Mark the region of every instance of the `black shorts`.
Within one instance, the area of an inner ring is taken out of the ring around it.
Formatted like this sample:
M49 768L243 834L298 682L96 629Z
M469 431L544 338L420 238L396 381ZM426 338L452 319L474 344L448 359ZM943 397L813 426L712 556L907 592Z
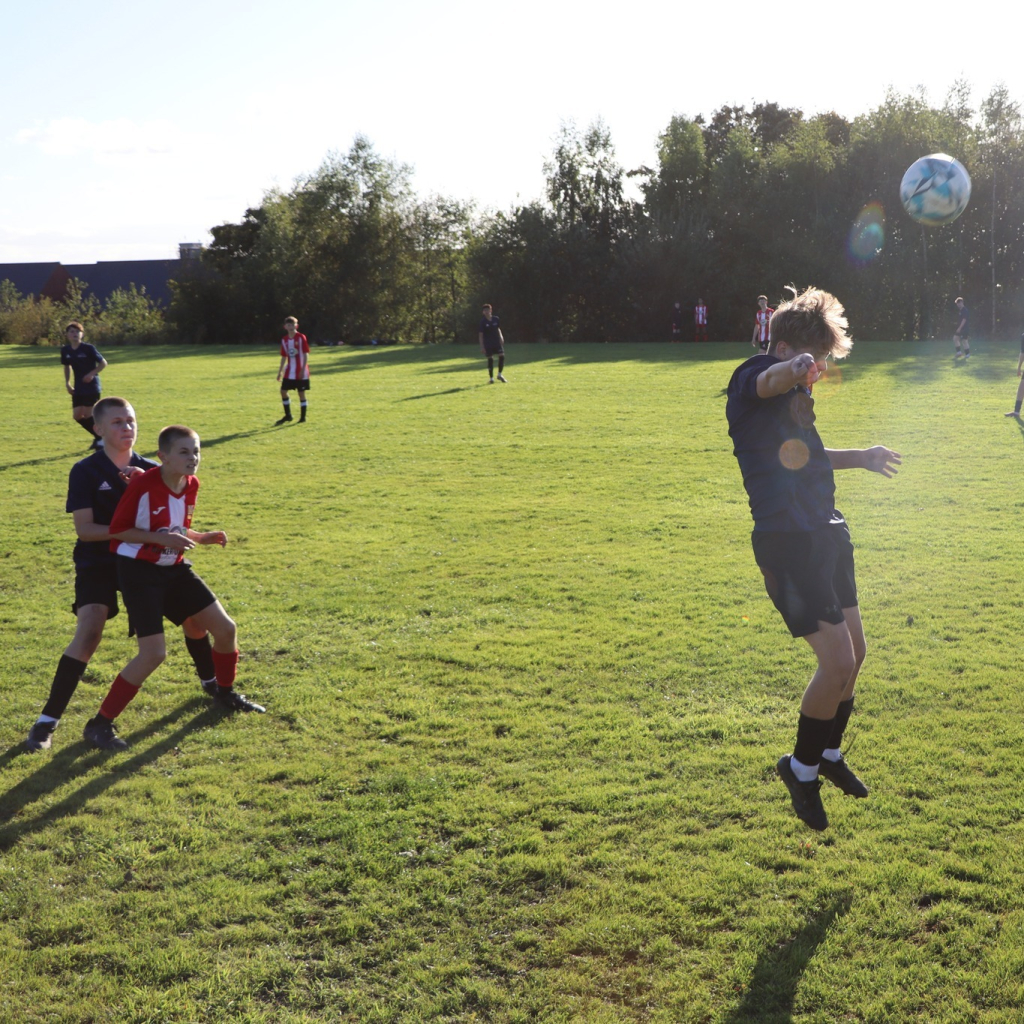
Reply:
M501 340L490 340L484 339L484 354L489 357L498 356L502 356L505 354Z
M101 391L80 391L76 390L71 394L71 399L73 408L80 407L92 407L101 399Z
M304 379L286 378L281 381L281 389L287 391L291 390L310 391L310 381L308 378Z
M164 566L119 556L117 568L120 588L128 614L131 631L140 638L164 632L163 621L165 617L177 625L181 625L185 619L203 610L216 601L216 597L200 577L194 573L189 563L182 562L172 566Z
M108 606L107 620L115 617L119 612L118 597L118 576L116 563L112 561L108 564L76 567L75 590L75 600L71 607L72 613L77 615L80 608L91 604L102 604Z
M805 637L817 632L819 620L836 625L844 622L843 609L858 605L854 566L854 549L847 524L839 521L817 530L793 532L753 531L752 541L756 562L764 577L766 591L794 637Z

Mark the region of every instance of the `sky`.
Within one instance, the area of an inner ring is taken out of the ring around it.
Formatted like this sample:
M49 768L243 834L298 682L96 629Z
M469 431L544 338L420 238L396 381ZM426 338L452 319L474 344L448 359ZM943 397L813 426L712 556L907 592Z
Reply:
M66 263L175 257L179 242L208 242L210 226L239 219L272 188L287 189L332 152L345 153L358 133L367 136L380 154L412 166L415 192L473 200L478 210L502 209L543 196L543 166L563 122L585 127L601 117L625 169L654 164L657 137L674 115L708 115L723 105L774 102L812 114L832 109L851 119L880 105L890 87L904 94L922 89L939 106L956 79L968 81L975 105L999 83L1024 104L1024 65L1003 4L982 0L967 7L938 0L920 7L880 2L707 3L597 2L349 0L176 0L175 4L66 0L6 1L0 9L0 35L9 58L0 96L0 262L62 261Z

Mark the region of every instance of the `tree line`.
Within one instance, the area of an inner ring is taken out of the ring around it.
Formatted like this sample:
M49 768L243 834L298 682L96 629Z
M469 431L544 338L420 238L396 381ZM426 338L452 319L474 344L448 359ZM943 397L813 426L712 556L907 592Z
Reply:
M475 342L480 303L490 301L501 316L508 339L520 342L666 340L674 301L690 309L701 295L710 308L710 339L735 340L748 338L759 292L776 302L787 284L824 286L841 297L860 339L924 339L952 333L954 297L963 295L972 311L975 334L1010 337L1024 329L1024 125L1019 104L1000 85L975 106L967 83L957 81L939 106L923 95L888 92L878 107L850 121L834 112L811 116L771 102L720 108L708 117L674 115L657 138L655 166L626 169L618 162L610 133L600 120L585 129L563 124L545 168L545 196L503 211L478 212L470 202L440 195L416 196L410 166L380 156L364 136L285 190L272 190L238 222L217 225L200 261L174 283L174 299L163 315L167 336L196 342L264 340L276 332L284 315L295 314L312 340ZM973 192L967 211L951 226L924 229L904 214L897 194L903 173L915 158L942 151L960 158L972 176Z

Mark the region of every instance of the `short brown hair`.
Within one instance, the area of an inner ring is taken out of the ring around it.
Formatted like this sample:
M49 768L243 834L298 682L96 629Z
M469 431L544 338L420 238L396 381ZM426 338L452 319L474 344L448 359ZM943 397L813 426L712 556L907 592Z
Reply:
M298 320L293 316L289 316L285 318L284 323L286 325L290 323L298 326Z
M76 329L81 330L84 334L85 328L81 323L77 321L71 321L65 326L64 331L65 335L70 329Z
M482 309L492 309L492 307L490 303L484 303L482 307Z
M768 352L772 354L776 345L781 342L798 351L812 353L817 357L830 356L838 360L848 355L854 342L848 333L848 323L843 306L835 296L823 290L811 287L798 294L793 286L787 286L794 298L781 304L773 314L769 323L770 338Z
M162 429L159 435L158 442L158 450L161 452L169 452L172 446L179 440L186 437L191 437L198 440L198 434L189 427L181 425L171 425Z
M105 419L111 409L118 408L131 408L129 401L124 398L113 396L100 399L93 407L92 414L94 420L98 420Z
M763 294L758 296L757 301L759 302L763 300L763 301L767 302L767 296Z

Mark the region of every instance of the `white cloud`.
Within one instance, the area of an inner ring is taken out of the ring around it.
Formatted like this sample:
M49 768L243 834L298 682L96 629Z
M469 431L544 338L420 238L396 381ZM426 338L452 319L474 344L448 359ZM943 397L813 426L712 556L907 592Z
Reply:
M152 120L139 123L126 118L98 121L65 117L22 129L15 134L15 142L36 148L45 155L59 157L90 157L99 165L110 166L128 160L163 159L173 154L187 152L196 142L167 120Z

